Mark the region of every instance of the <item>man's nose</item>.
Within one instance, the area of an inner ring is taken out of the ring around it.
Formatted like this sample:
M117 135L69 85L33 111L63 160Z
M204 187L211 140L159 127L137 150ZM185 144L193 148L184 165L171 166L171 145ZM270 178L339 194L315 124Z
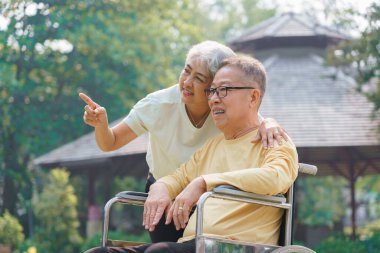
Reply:
M217 103L220 102L220 98L219 97L218 92L214 92L211 96L208 97L209 103L211 106L213 103Z

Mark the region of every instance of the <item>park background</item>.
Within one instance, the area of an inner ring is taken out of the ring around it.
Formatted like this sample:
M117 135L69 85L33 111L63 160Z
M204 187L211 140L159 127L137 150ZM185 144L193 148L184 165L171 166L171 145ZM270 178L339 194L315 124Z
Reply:
M215 40L227 44L260 22L290 11L301 13L352 38L326 51L324 64L339 68L356 81L357 92L363 94L373 106L369 108L375 121L380 105L380 5L374 1L362 1L326 0L315 3L304 1L214 0L203 1L189 0L134 1L128 0L80 1L61 0L49 1L22 1L0 0L0 7L0 206L0 245L10 245L13 252L43 253L58 252L78 252L100 244L99 224L89 224L87 183L83 175L60 168L44 168L35 165L35 159L92 131L82 120L84 103L78 98L78 92L85 92L107 109L110 123L125 116L134 104L148 93L175 84L184 62L185 55L190 46L203 40ZM365 212L358 218L357 231L353 237L350 221L349 184L343 177L331 176L298 179L298 188L309 198L298 204L296 223L307 227L312 231L327 231L325 237L311 244L295 237L297 243L309 246L320 252L376 252L380 247L380 213L380 175L359 176L356 185L356 204ZM117 222L112 233L115 238L123 238L148 240L136 217L140 211L135 209L127 210L116 208L114 215L116 221L127 215L133 218L131 223ZM143 190L144 178L130 176L114 177L109 187L97 183L94 202L101 206L106 202L104 191L109 191L109 196L126 189Z

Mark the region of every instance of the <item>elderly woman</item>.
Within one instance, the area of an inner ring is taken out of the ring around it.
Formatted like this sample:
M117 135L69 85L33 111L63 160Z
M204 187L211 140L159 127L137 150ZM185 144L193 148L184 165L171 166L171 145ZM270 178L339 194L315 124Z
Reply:
M236 55L231 49L219 43L211 41L205 41L192 47L187 55L185 65L179 77L179 83L168 88L149 94L137 103L123 121L111 128L108 123L106 109L94 102L83 93L79 94L86 103L83 122L95 128L96 142L103 151L110 151L115 150L125 145L144 133L149 133L149 145L146 158L149 168L149 176L147 182L146 189L148 193L150 185L159 179L174 172L180 165L188 160L195 151L199 148L209 139L220 133L213 123L207 98L204 91L209 87L222 60ZM273 120L269 121L272 126L267 129L268 121L263 120L257 136L251 141L255 142L262 138L264 147L273 146L273 136L280 145L282 140L287 138L282 128ZM165 225L162 219L151 234L152 242L169 241L175 241L182 236L182 230L176 231L173 225Z

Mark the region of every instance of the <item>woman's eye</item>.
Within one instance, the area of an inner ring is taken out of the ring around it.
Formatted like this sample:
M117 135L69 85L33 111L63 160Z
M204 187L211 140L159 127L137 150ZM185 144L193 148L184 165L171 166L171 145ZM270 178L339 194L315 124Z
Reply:
M197 80L201 82L205 82L204 81L202 78L198 77L196 77Z

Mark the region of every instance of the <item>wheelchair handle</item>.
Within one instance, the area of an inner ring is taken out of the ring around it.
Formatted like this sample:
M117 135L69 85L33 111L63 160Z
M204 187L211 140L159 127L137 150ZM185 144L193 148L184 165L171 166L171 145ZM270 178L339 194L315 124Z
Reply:
M299 172L306 174L313 175L313 176L317 174L318 169L317 166L312 165L303 163L299 163Z

